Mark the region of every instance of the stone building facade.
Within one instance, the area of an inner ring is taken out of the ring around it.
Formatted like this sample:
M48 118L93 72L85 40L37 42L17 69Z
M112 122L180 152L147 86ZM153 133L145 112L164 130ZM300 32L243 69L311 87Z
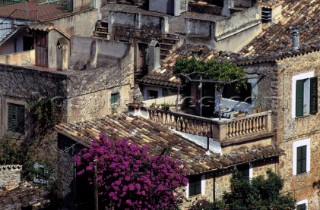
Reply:
M21 174L22 166L20 165L1 165L0 168L0 189L5 190L10 190L18 186L20 186L19 185L21 181Z
M17 66L2 64L0 66L0 118L1 122L0 135L22 139L29 139L32 135L32 121L30 117L30 104L43 98L54 100L61 101L62 116L64 122L79 121L101 116L126 109L126 103L132 102L134 87L134 77L132 61L133 58L132 49L129 44L121 43L120 44L110 43L115 48L108 48L113 50L118 48L118 55L112 57L96 50L91 57L97 56L95 67L90 66L85 57L76 53L72 54L70 59L78 63L85 60L86 69L71 68L65 71L60 71L56 69L51 69L30 65ZM17 132L8 125L9 121L13 122L10 117L16 118L19 114L20 121L23 132ZM96 40L90 38L86 41L90 44L94 43L98 46L103 44ZM106 61L107 56L112 62ZM9 113L10 109L14 110ZM90 54L88 59L90 60Z
M319 121L320 117L319 110L319 96L320 90L319 86L320 68L320 52L311 50L311 52L294 57L290 57L277 61L279 69L279 90L278 94L279 99L278 116L278 135L277 137L280 147L286 151L286 155L280 158L280 167L283 169L279 171L281 176L285 179L285 186L283 190L291 193L297 201L307 204L309 210L320 209L320 198L318 194L318 189L313 187L313 182L320 180L319 172L320 168L319 162L320 154L318 149L320 145L320 135L319 131L320 125ZM298 93L298 81L304 81L304 100L303 98L304 109L308 106L309 110L303 110L303 116L298 116L297 112L299 108L297 103ZM306 146L306 154L303 154L306 165L299 172L299 148ZM318 78L315 85L309 84L311 78ZM313 96L309 91L313 88L317 88ZM312 97L315 97L315 104L312 104ZM315 112L313 112L312 108L316 108ZM314 105L317 107L312 107Z

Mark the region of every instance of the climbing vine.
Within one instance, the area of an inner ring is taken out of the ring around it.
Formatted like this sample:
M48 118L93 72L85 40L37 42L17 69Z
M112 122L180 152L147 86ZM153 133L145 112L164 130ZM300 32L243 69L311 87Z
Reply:
M61 111L59 105L58 107L58 103L50 99L45 98L47 99L41 99L37 101L31 103L31 112L33 123L33 128L37 136L44 136L48 131L53 129L55 125L61 121Z

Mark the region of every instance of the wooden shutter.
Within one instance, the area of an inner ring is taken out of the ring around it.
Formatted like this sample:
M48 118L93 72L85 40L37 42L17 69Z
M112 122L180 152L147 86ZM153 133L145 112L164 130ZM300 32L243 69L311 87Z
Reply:
M307 146L302 146L297 148L297 174L301 173L306 172L306 157L307 153L306 155Z
M316 114L318 111L318 81L317 77L313 77L315 78L310 78L310 114Z
M8 130L13 131L16 126L15 108L12 104L8 104Z
M304 84L305 80L297 80L296 83L296 117L303 116L303 108L304 92Z
M8 106L8 130L10 131L23 133L25 129L25 110L24 106L20 105L13 104L9 103Z

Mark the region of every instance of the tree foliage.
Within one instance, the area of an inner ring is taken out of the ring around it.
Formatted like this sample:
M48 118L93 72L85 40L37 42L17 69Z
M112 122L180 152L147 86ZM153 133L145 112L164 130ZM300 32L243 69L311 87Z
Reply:
M111 141L100 135L99 140L94 139L90 148L81 150L79 154L75 157L76 164L79 169L78 175L89 174L91 178L94 170L94 159L97 159L97 172L99 192L99 198L104 200L107 205L111 205L116 209L175 209L177 206L179 194L176 190L179 186L185 186L187 182L182 163L166 156L152 156L147 153L149 147L145 146L138 146L132 143L127 140ZM88 180L92 183L92 179Z
M183 75L182 82L187 84L189 82L184 75L189 75L191 79L199 79L201 75L203 80L209 80L214 81L215 85L217 89L221 89L225 84L230 84L236 82L239 86L245 84L243 79L245 76L245 72L239 67L233 63L226 61L222 62L218 62L212 58L206 62L202 60L199 60L195 58L190 59L184 58L179 58L176 62L174 69L174 73L178 75Z
M295 203L294 199L289 195L281 195L280 191L283 187L283 180L276 174L269 169L267 172L267 177L259 176L254 178L250 181L247 177L240 176L237 172L232 175L231 182L231 192L226 192L223 196L223 201L228 209L234 209L294 209Z

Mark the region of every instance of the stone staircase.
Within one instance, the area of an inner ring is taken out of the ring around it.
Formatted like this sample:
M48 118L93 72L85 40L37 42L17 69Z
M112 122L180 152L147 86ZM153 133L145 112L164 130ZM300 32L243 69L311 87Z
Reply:
M179 36L172 34L166 34L164 37L160 38L159 42L160 46L160 53L161 59L164 59L174 51L177 45L180 40Z

